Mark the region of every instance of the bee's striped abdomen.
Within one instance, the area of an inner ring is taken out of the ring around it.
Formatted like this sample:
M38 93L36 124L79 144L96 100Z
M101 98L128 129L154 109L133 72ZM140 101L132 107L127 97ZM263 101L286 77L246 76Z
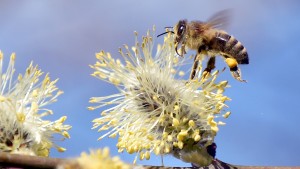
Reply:
M239 64L249 64L249 60L247 51L245 47L236 39L234 37L222 32L216 32L216 36L212 38L209 46L211 50L214 50L219 52L225 57L232 57L236 59Z

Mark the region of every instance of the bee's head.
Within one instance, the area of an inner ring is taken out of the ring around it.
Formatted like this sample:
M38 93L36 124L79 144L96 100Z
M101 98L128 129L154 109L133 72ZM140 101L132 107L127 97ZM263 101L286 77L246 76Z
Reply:
M174 27L174 33L176 36L174 41L176 53L181 56L183 56L185 49L184 50L185 46L184 48L186 37L185 39L186 32L187 20L180 20ZM181 44L182 50L181 49L181 54L178 53L177 49L179 44Z
M186 31L187 20L180 20L174 27L174 32L176 36L175 39L175 43L181 44L179 43L184 43L184 39L186 38L184 38Z
M185 43L185 38L186 40L185 36L186 32L187 20L181 20L173 27L164 27L167 28L173 28L173 31L169 31L167 30L166 32L162 33L157 36L158 37L162 35L166 34L170 32L173 34L175 34L175 38L174 41L176 53L181 56L183 56L183 54L185 51L184 47ZM179 54L177 48L178 48L178 44L179 46L180 44L183 49L181 53L182 54Z

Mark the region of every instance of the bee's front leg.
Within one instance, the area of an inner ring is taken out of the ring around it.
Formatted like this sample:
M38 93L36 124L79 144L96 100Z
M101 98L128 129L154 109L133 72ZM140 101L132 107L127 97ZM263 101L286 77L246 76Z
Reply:
M175 43L175 51L177 54L178 55L182 57L185 55L183 54L186 54L185 46L184 42L178 50L178 43Z
M190 75L190 80L193 80L196 74L198 68L199 62L201 59L202 61L202 56L201 58L202 53L206 48L206 46L200 46L196 55L194 59L194 61L192 69Z
M195 54L193 66L190 74L190 80L193 80L196 74L197 68L198 68L199 60L200 55L198 53L196 56Z

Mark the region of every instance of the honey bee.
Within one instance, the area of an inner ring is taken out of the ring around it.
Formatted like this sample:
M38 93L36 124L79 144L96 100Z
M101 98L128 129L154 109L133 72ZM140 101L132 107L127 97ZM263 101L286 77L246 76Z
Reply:
M174 42L176 53L182 57L186 52L186 48L198 51L194 59L194 62L190 76L191 81L195 77L200 59L204 56L210 56L206 67L203 73L203 75L211 72L215 67L215 56L220 55L224 58L226 63L230 69L232 76L237 80L243 82L247 82L241 78L240 68L238 68L238 64L249 64L249 60L247 51L245 47L235 38L219 28L227 24L229 17L229 10L225 10L217 13L205 22L199 21L193 21L189 22L186 20L181 20L173 27L165 27L168 28L173 28L173 31L168 31L157 36L159 36L169 32L175 34L175 38ZM181 46L181 50L180 55L178 49L179 44Z

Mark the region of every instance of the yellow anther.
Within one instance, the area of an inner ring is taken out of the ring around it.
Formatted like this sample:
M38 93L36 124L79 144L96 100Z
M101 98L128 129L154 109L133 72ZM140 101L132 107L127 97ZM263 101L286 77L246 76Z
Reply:
M193 120L189 120L188 124L189 124L190 127L194 127L195 126L195 122Z
M219 120L218 125L225 125L227 123L225 123L221 121L220 122Z
M167 141L171 142L173 139L174 138L170 135L168 135L167 140Z
M180 107L177 105L174 106L174 111L178 111Z
M140 160L143 160L145 158L145 154L142 152L140 152L139 156Z
M4 102L6 99L7 98L1 95L0 96L0 102Z
M228 112L226 112L223 116L224 118L228 118L231 113L229 110Z
M21 123L23 123L24 122L26 117L24 113L22 112L20 112L16 114L17 118L17 120Z
M114 134L109 135L109 138L115 138L117 135L117 133L112 133Z
M185 74L185 72L181 71L179 72L179 76L184 76Z
M67 150L65 148L61 147L57 147L57 150L60 152L65 152Z
M178 119L174 118L173 119L172 125L176 127L179 126L180 123Z
M35 88L35 90L33 90L32 95L33 97L37 97L38 96L38 92Z
M196 142L200 141L201 137L198 133L196 136L195 134L194 141Z
M31 105L31 110L35 113L37 113L38 109L39 108L37 103L36 102L32 102Z
M64 137L69 139L70 137L69 133L66 131L65 130L62 134Z
M148 161L150 158L150 153L151 152L147 151L145 153L145 157Z
M182 141L179 141L178 144L178 148L181 149L183 148L184 144Z

